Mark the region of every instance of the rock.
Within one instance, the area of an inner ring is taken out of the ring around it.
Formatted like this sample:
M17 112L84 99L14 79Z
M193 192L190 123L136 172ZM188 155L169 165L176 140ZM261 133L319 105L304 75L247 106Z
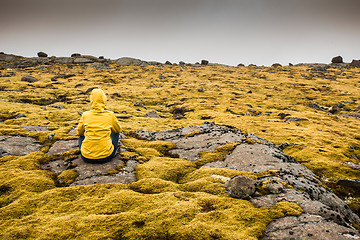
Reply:
M209 61L205 60L201 60L201 65L205 66L209 64Z
M122 57L124 58L120 58L114 61L116 63L122 66L132 66L130 65L137 66L145 66L149 65L148 63L139 59L132 58L128 57Z
M43 52L39 52L37 53L38 57L46 57L44 58L48 57L48 54L47 54Z
M26 115L21 113L21 114L16 115L15 118L16 119L23 118L21 117L26 117Z
M51 81L56 81L60 78L65 79L75 76L74 74L60 74L62 75L58 75L51 78Z
M167 61L166 60L165 65L171 65L173 64L169 61Z
M32 76L25 76L21 78L21 81L27 81L25 82L33 83L39 81L38 79Z
M74 150L78 149L78 140L70 140L64 141L66 140L63 140L55 142L49 150L47 154L52 155L60 155L67 151Z
M82 57L80 58L75 58L73 62L76 64L81 64L91 63L95 62L91 59L86 58Z
M281 182L276 181L272 181L268 183L267 182L266 187L270 193L277 194L283 192L283 184L279 183Z
M144 117L149 118L163 118L155 111L151 111L147 113L144 115Z
M352 60L352 63L351 61L350 66L355 67L356 67L360 68L360 60Z
M36 142L36 140L32 138L28 137L14 136L0 136L0 147L2 150L3 154L6 153L6 155L23 156L28 154L32 152L39 151L40 149L40 144Z
M51 62L63 64L70 64L74 63L74 58L66 57L59 57L51 59Z
M139 102L133 102L133 105L139 107L143 107L141 108L147 109L145 105Z
M340 56L335 56L337 57L333 57L331 61L333 63L343 63L343 58Z
M245 65L241 63L236 66L238 67L245 67Z
M184 66L185 64L185 62L181 61L179 63L180 66Z
M204 89L202 88L197 89L198 92L204 92Z
M273 65L272 63L272 67L282 67L282 65L278 63L274 63Z
M230 180L225 183L225 187L226 191L230 194L231 197L243 199L247 199L252 196L255 192L256 188L255 183L256 185L256 181L250 178L243 176L236 176Z
M290 118L292 117L289 117L285 119L285 122L289 122L300 121L308 121L308 119L304 118L294 117Z
M55 133L51 133L48 135L48 139L51 140L52 140L55 135Z
M81 54L77 53L74 53L70 55L72 56L70 57L74 58L81 57Z
M350 187L355 189L360 190L360 179L353 180L349 179L339 179L337 183L338 185Z
M20 56L19 56L11 54L0 54L0 61L7 62L14 62L19 59L24 57Z

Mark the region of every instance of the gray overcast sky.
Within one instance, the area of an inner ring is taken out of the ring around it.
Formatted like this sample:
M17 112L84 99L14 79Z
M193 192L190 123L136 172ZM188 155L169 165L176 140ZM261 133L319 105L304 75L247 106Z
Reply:
M332 57L342 55L345 61L350 63L352 59L360 59L360 0L207 0L7 0L0 0L0 51L26 56L36 56L38 51L43 51L52 56L69 56L75 52L114 59L125 56L138 58L149 61L153 60L163 62L167 60L174 62L184 61L193 63L205 59L214 62L231 65L244 64L270 65L276 62L283 64L306 62L318 62L329 63Z

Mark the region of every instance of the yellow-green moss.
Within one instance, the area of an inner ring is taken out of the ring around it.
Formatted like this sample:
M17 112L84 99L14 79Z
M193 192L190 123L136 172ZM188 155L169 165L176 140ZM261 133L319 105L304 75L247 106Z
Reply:
M241 143L234 142L232 142L218 147L216 150L212 151L208 151L202 152L199 154L201 158L196 161L195 163L197 166L201 166L207 163L218 161L222 161L225 160L226 155L231 153L235 148L236 146L240 144Z
M194 163L184 159L175 158L161 157L154 157L147 162L143 164L138 165L135 167L137 179L141 180L145 178L158 178L169 181L177 182L188 173L192 172L196 169L196 165Z
M64 170L59 176L58 174L58 179L63 181L65 185L68 185L74 182L78 176L79 175L77 171L73 169L67 169L69 170Z
M135 149L140 149L140 151L146 152L148 155L150 150L144 151L144 148L147 149L151 148L156 150L157 151L162 154L166 154L168 151L173 149L176 148L176 145L172 143L164 141L149 141L134 139L123 139L122 141L124 145L128 148ZM154 155L154 151L152 150L151 154Z
M196 135L203 134L204 132L199 130L198 131L194 131L184 135L186 136L184 137L192 137Z

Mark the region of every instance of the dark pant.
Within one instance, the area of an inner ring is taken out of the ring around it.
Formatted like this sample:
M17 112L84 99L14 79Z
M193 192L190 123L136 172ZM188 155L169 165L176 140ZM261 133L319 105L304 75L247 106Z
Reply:
M111 155L105 158L97 159L90 159L86 158L81 154L80 154L82 159L86 162L89 163L105 163L109 161L114 157L115 157L117 146L118 148L119 134L120 133L114 133L112 130L111 133L112 143L114 147L114 149ZM84 141L85 137L86 136L80 136L78 141L79 143L79 148L81 149L82 142Z

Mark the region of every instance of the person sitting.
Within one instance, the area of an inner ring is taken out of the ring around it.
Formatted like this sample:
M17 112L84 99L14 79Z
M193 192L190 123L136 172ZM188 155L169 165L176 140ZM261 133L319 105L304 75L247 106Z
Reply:
M99 89L93 89L90 96L91 110L83 113L76 130L77 135L79 135L79 147L81 152L81 156L84 161L90 163L104 163L110 161L115 156L118 145L119 138L119 134L121 131L121 127L113 111L104 110L107 99L103 90Z

